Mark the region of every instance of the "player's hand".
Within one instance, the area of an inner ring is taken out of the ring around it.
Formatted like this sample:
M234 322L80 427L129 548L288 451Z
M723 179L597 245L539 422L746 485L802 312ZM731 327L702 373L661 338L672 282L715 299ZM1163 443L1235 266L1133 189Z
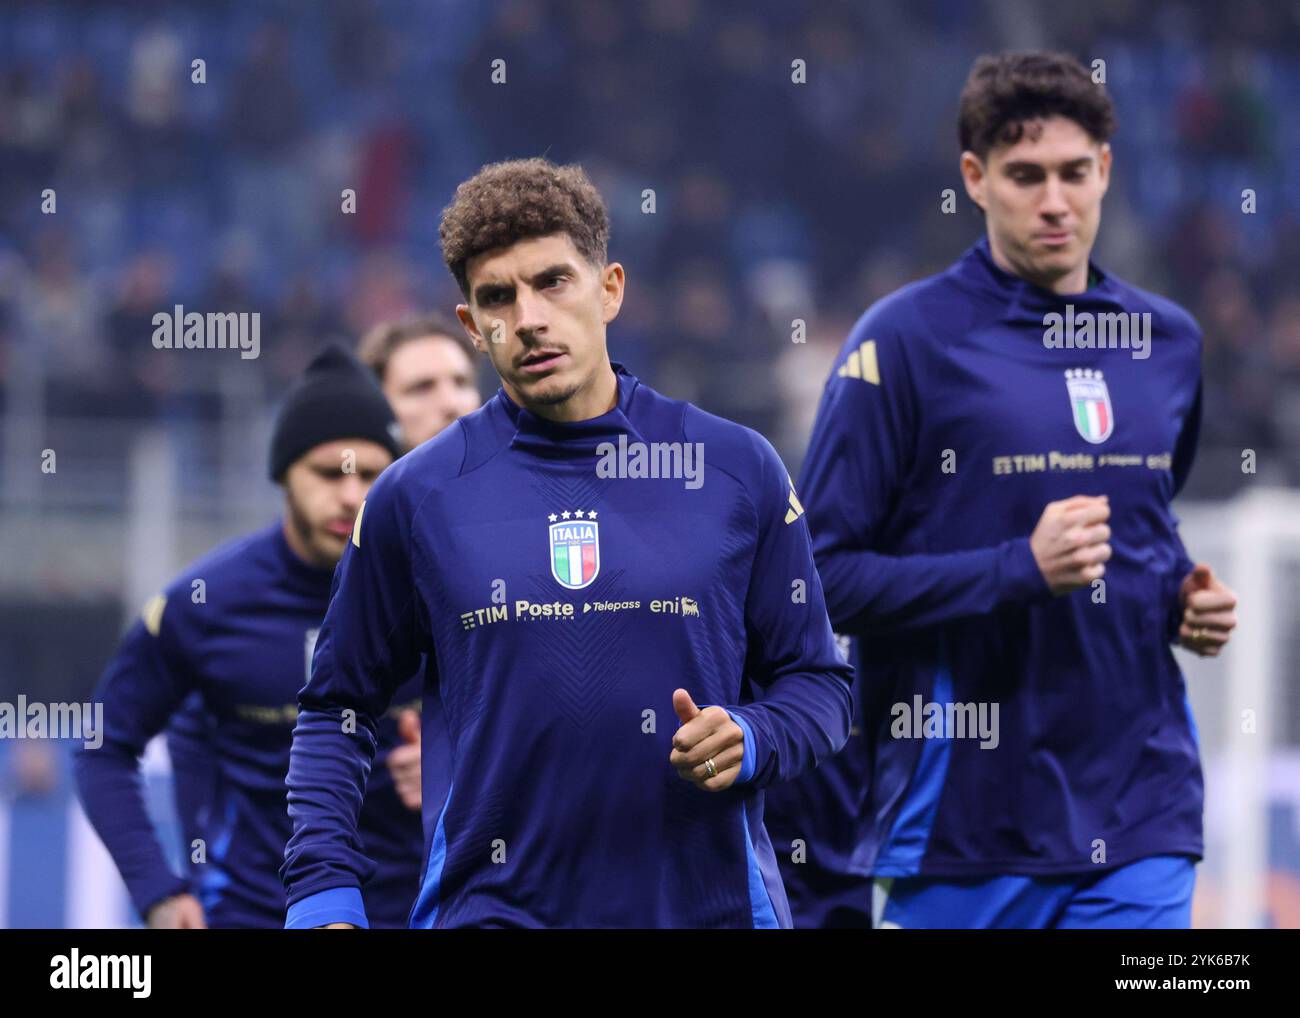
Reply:
M720 791L731 786L739 775L743 757L743 731L723 707L713 706L700 710L685 689L677 689L673 695L673 705L681 726L674 735L670 763L681 777L708 791ZM716 774L711 777L706 763L712 760Z
M207 929L202 906L193 895L187 893L176 895L163 899L150 908L146 917L147 927L154 929Z
M1085 586L1104 575L1106 562L1112 557L1112 549L1108 542L1112 532L1107 523L1110 512L1107 496L1088 496L1078 495L1046 506L1030 538L1031 547L1036 563L1053 594L1062 595Z
M393 778L396 790L403 804L410 810L419 811L422 804L421 743L420 714L413 710L406 710L399 715L398 728L402 743L391 750L387 758L387 766Z
M1236 625L1236 594L1214 576L1211 567L1205 564L1197 564L1184 580L1180 590L1180 603L1184 609L1178 637L1183 646L1202 656L1216 657L1229 640L1231 631Z

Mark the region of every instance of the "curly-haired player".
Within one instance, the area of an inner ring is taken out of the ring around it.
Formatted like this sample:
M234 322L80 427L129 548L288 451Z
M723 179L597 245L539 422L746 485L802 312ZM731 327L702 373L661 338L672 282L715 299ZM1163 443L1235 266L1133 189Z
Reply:
M367 922L359 892L370 866L356 846L356 805L375 743L372 725L419 654L426 653L453 749L450 791L423 798L428 854L412 926L770 927L791 925L783 891L762 819L762 788L806 770L844 744L850 720L849 670L836 655L801 507L777 454L757 433L656 393L608 358L605 336L624 298L624 267L607 259L608 219L602 198L581 170L536 159L490 165L459 187L442 220L443 257L465 296L459 319L502 377L498 395L386 470L368 496L345 554L300 711L288 781L293 830L284 868L291 928Z

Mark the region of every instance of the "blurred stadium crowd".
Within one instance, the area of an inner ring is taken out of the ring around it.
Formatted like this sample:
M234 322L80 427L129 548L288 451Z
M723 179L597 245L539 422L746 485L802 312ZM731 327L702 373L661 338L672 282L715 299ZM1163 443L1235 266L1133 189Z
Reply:
M1115 182L1106 203L1098 257L1103 267L1188 305L1205 329L1206 403L1201 460L1190 493L1219 497L1241 486L1240 450L1253 447L1274 482L1300 482L1300 294L1285 269L1300 262L1300 117L1300 23L1287 5L1106 2L1051 13L1033 4L929 0L902 5L666 2L645 5L523 0L485 4L329 0L289 24L289 4L214 0L172 9L150 4L10 4L0 15L0 325L0 401L12 400L18 377L43 379L42 411L51 422L63 417L184 424L201 444L224 414L221 376L240 371L256 405L269 405L329 335L355 337L377 320L457 300L437 250L437 215L458 182L487 160L536 154L585 163L612 204L612 255L629 267L629 301L611 333L612 352L658 388L763 430L795 468L830 357L858 312L892 287L946 266L981 230L956 174L955 99L973 56L984 50L1049 45L1101 60L1120 115ZM215 350L181 357L152 349L152 315L179 302L192 311L262 311L262 358L249 363ZM790 61L807 60L807 85L792 85ZM356 215L340 214L341 190L356 189ZM42 189L56 190L57 214L41 214ZM942 190L957 189L957 214L941 212ZM794 318L808 322L808 343L791 343ZM1245 188L1256 192L1257 213L1241 212ZM205 83L191 83L192 60L204 60ZM490 80L495 59L505 60L506 83Z
M629 270L628 298L610 334L612 355L659 390L754 427L772 439L796 476L825 375L852 322L875 298L953 261L983 230L957 175L956 96L977 53L1058 47L1103 65L1119 114L1115 169L1096 256L1101 267L1185 304L1204 327L1205 421L1188 499L1218 500L1254 484L1300 486L1300 289L1290 280L1300 241L1300 6L1260 1L1107 0L1062 6L1018 0L818 0L658 0L648 4L577 0L324 0L308 5L279 0L8 1L0 9L0 554L0 700L38 689L51 698L85 697L143 589L213 542L268 519L277 502L264 470L271 408L316 350L333 337L352 342L377 321L455 304L459 296L438 255L437 218L458 183L487 161L533 155L583 163L612 206L611 254ZM19 926L68 922L65 859L87 856L66 798L15 799L11 838L0 838L0 919ZM177 305L203 312L261 312L261 355L154 350L152 317ZM178 522L166 542L139 519L131 451L149 433L163 434L180 466L172 502L154 512ZM50 791L60 780L49 757L17 742L0 748L16 789ZM32 469L31 449L59 451L59 483ZM154 562L131 562L139 544L166 546ZM1257 451L1258 477L1241 473L1244 449ZM1300 880L1289 878L1290 913L1300 915ZM806 60L807 84L792 83L792 60ZM1299 859L1293 833L1274 854ZM346 188L356 190L356 214L340 210ZM45 189L56 192L57 212L41 212ZM806 322L806 343L792 342L793 320ZM946 188L956 191L955 212L942 210Z

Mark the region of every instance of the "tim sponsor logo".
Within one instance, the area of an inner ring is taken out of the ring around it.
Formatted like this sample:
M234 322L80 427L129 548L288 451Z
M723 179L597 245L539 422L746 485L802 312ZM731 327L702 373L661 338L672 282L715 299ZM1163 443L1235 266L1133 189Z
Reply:
M130 989L134 998L148 998L151 992L151 955L82 955L77 948L72 948L68 955L56 955L51 958L50 986L54 989Z

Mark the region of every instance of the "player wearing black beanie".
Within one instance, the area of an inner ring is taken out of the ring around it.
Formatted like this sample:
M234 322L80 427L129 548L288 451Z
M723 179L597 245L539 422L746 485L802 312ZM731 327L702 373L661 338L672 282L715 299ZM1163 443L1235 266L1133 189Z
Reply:
M298 690L306 683L317 633L329 601L334 567L346 548L353 522L373 481L400 454L400 435L388 404L370 372L339 346L329 346L313 360L277 413L268 472L284 489L284 515L258 531L227 543L192 564L148 604L106 671L96 698L104 705L105 740L99 750L78 755L76 779L87 814L117 863L137 908L152 927L281 927L286 901L277 871L291 830L284 790ZM404 805L385 762L388 751L400 744L396 717L419 702L420 678L414 677L376 727L380 751L366 790L361 840L377 871L364 890L367 910L381 926L403 926L417 889L423 847L419 813ZM189 866L184 877L172 872L139 792L138 761L144 745L166 725Z
M292 463L313 447L335 439L362 438L383 446L395 460L401 453L401 433L388 402L371 373L341 346L332 343L312 360L301 379L290 391L277 415L271 445L269 466L271 479L279 482Z

